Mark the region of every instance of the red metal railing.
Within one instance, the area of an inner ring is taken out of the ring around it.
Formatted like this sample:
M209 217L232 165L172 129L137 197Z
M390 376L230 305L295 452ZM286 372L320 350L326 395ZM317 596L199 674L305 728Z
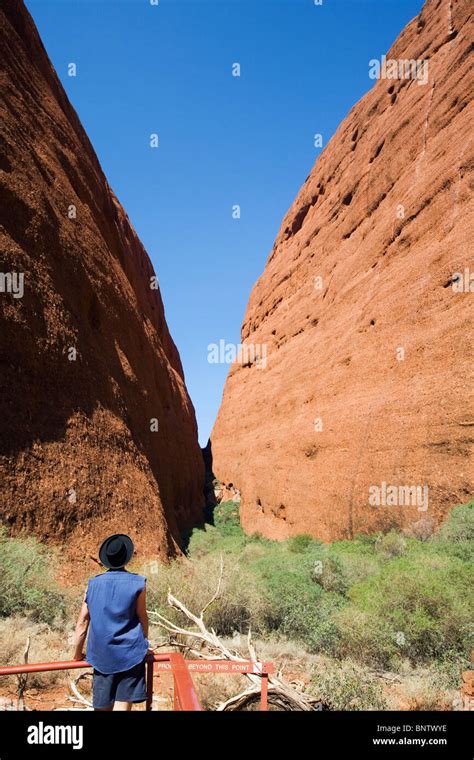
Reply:
M261 676L260 709L264 711L268 711L268 675L273 672L273 664L269 662L257 662L245 660L221 660L183 660L188 671L202 675L208 673L223 674L253 674ZM169 662L155 660L154 667L154 672L165 672L171 669Z
M202 711L192 678L191 672L202 674L210 672L220 674L240 674L251 673L261 675L260 709L264 711L268 710L268 675L274 671L271 663L263 662L216 660L185 660L180 652L160 653L162 654L151 653L146 656L146 685L147 691L146 710L150 711L152 707L153 693L153 678L154 672L171 672L173 677L174 693L174 710L181 711ZM0 667L0 675L16 675L28 673L80 669L92 667L88 662L74 660Z
M186 662L182 654L178 652L158 654L152 655L148 664L147 677L147 709L151 709L153 689L153 681L154 663L165 662L169 662L173 676L174 688L174 710L201 711L201 707L195 690L193 681L186 665Z
M201 711L201 707L194 686L192 679L186 666L186 662L181 654L177 652L159 654L149 654L146 658L146 685L147 689L146 710L152 710L153 688L153 669L154 663L169 663L173 677L174 687L174 710ZM0 675L16 675L21 674L87 668L92 666L85 661L73 660L12 666L0 667Z

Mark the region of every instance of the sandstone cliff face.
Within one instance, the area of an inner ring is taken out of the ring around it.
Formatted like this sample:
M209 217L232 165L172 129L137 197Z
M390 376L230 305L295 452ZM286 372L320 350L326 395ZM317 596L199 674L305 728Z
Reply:
M1 10L2 88L2 118L0 152L1 274L24 274L24 297L15 297L4 278L0 294L1 330L0 460L2 473L0 518L15 532L23 528L45 539L65 540L84 557L108 531L130 532L140 553L171 554L176 548L180 532L201 517L204 474L193 407L186 390L179 356L167 327L159 290L149 287L154 273L149 259L125 213L109 187L91 145L53 69L33 23L22 2L7 0Z
M470 0L428 0L417 18L406 27L387 55L387 59L429 59L427 85L408 79L380 80L353 108L317 161L283 222L264 271L253 289L242 326L242 342L267 347L266 368L250 362L232 365L212 437L213 468L217 477L241 488L243 527L278 539L305 531L326 540L430 520L435 527L451 507L472 495L473 473L472 323L474 294L466 291L466 266L474 273L472 253L473 210L471 206L473 150L470 134L473 118L468 64L472 27ZM428 486L428 504L405 496L383 496L382 486ZM465 292L453 292L453 273L463 273ZM388 503L377 508L377 492Z

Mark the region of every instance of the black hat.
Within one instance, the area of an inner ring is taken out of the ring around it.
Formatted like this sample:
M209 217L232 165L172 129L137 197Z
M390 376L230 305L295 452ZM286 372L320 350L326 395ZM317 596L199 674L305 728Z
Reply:
M99 549L99 557L101 564L110 569L119 569L125 566L132 558L134 551L134 546L130 536L123 534L114 534L105 539L102 543Z

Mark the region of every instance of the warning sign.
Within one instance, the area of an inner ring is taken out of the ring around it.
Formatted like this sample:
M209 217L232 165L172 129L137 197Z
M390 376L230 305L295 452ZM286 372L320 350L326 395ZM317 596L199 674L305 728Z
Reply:
M221 660L186 660L186 664L190 672L201 673L244 674L248 673L261 674L273 673L273 664L268 662L239 661ZM155 662L153 667L155 673L171 671L171 662Z

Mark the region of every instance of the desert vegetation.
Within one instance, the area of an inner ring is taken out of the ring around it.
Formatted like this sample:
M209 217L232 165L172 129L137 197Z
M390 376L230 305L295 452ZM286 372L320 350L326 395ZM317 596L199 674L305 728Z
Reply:
M215 586L222 555L224 562L224 576L220 596L208 610L208 623L222 636L246 632L250 625L255 633L274 641L286 639L298 642L309 652L340 658L350 657L366 666L391 669L406 661L413 665L458 662L469 656L473 638L474 602L472 591L474 578L474 502L456 507L445 524L437 534L421 539L394 531L324 544L306 535L300 535L283 542L270 541L258 535L246 536L240 528L237 503L225 502L215 509L213 521L192 533L186 558L157 569L143 568L148 577L149 606L163 612L167 589L172 588L186 604L197 603L210 597Z
M404 707L408 709L451 709L462 670L468 668L473 641L474 599L474 501L454 508L445 524L436 534L420 527L413 535L396 531L325 544L305 534L279 543L256 535L246 535L240 527L238 503L225 501L215 508L210 522L192 531L185 556L164 565L153 561L129 568L147 575L148 607L180 626L190 627L181 610L168 606L167 595L170 589L189 609L203 609L219 587L218 595L205 611L205 623L227 644L238 651L250 628L260 657L273 660L305 691L334 709L368 709ZM45 642L49 641L49 657L69 657L68 642L84 582L76 589L61 589L54 579L55 556L34 539L8 538L5 530L0 531L0 660L4 663L19 661L26 635L32 635L31 659L45 659ZM203 701L210 708L227 697L228 682L204 676ZM166 630L152 624L150 639L161 647L169 643ZM45 683L45 675L34 683Z

